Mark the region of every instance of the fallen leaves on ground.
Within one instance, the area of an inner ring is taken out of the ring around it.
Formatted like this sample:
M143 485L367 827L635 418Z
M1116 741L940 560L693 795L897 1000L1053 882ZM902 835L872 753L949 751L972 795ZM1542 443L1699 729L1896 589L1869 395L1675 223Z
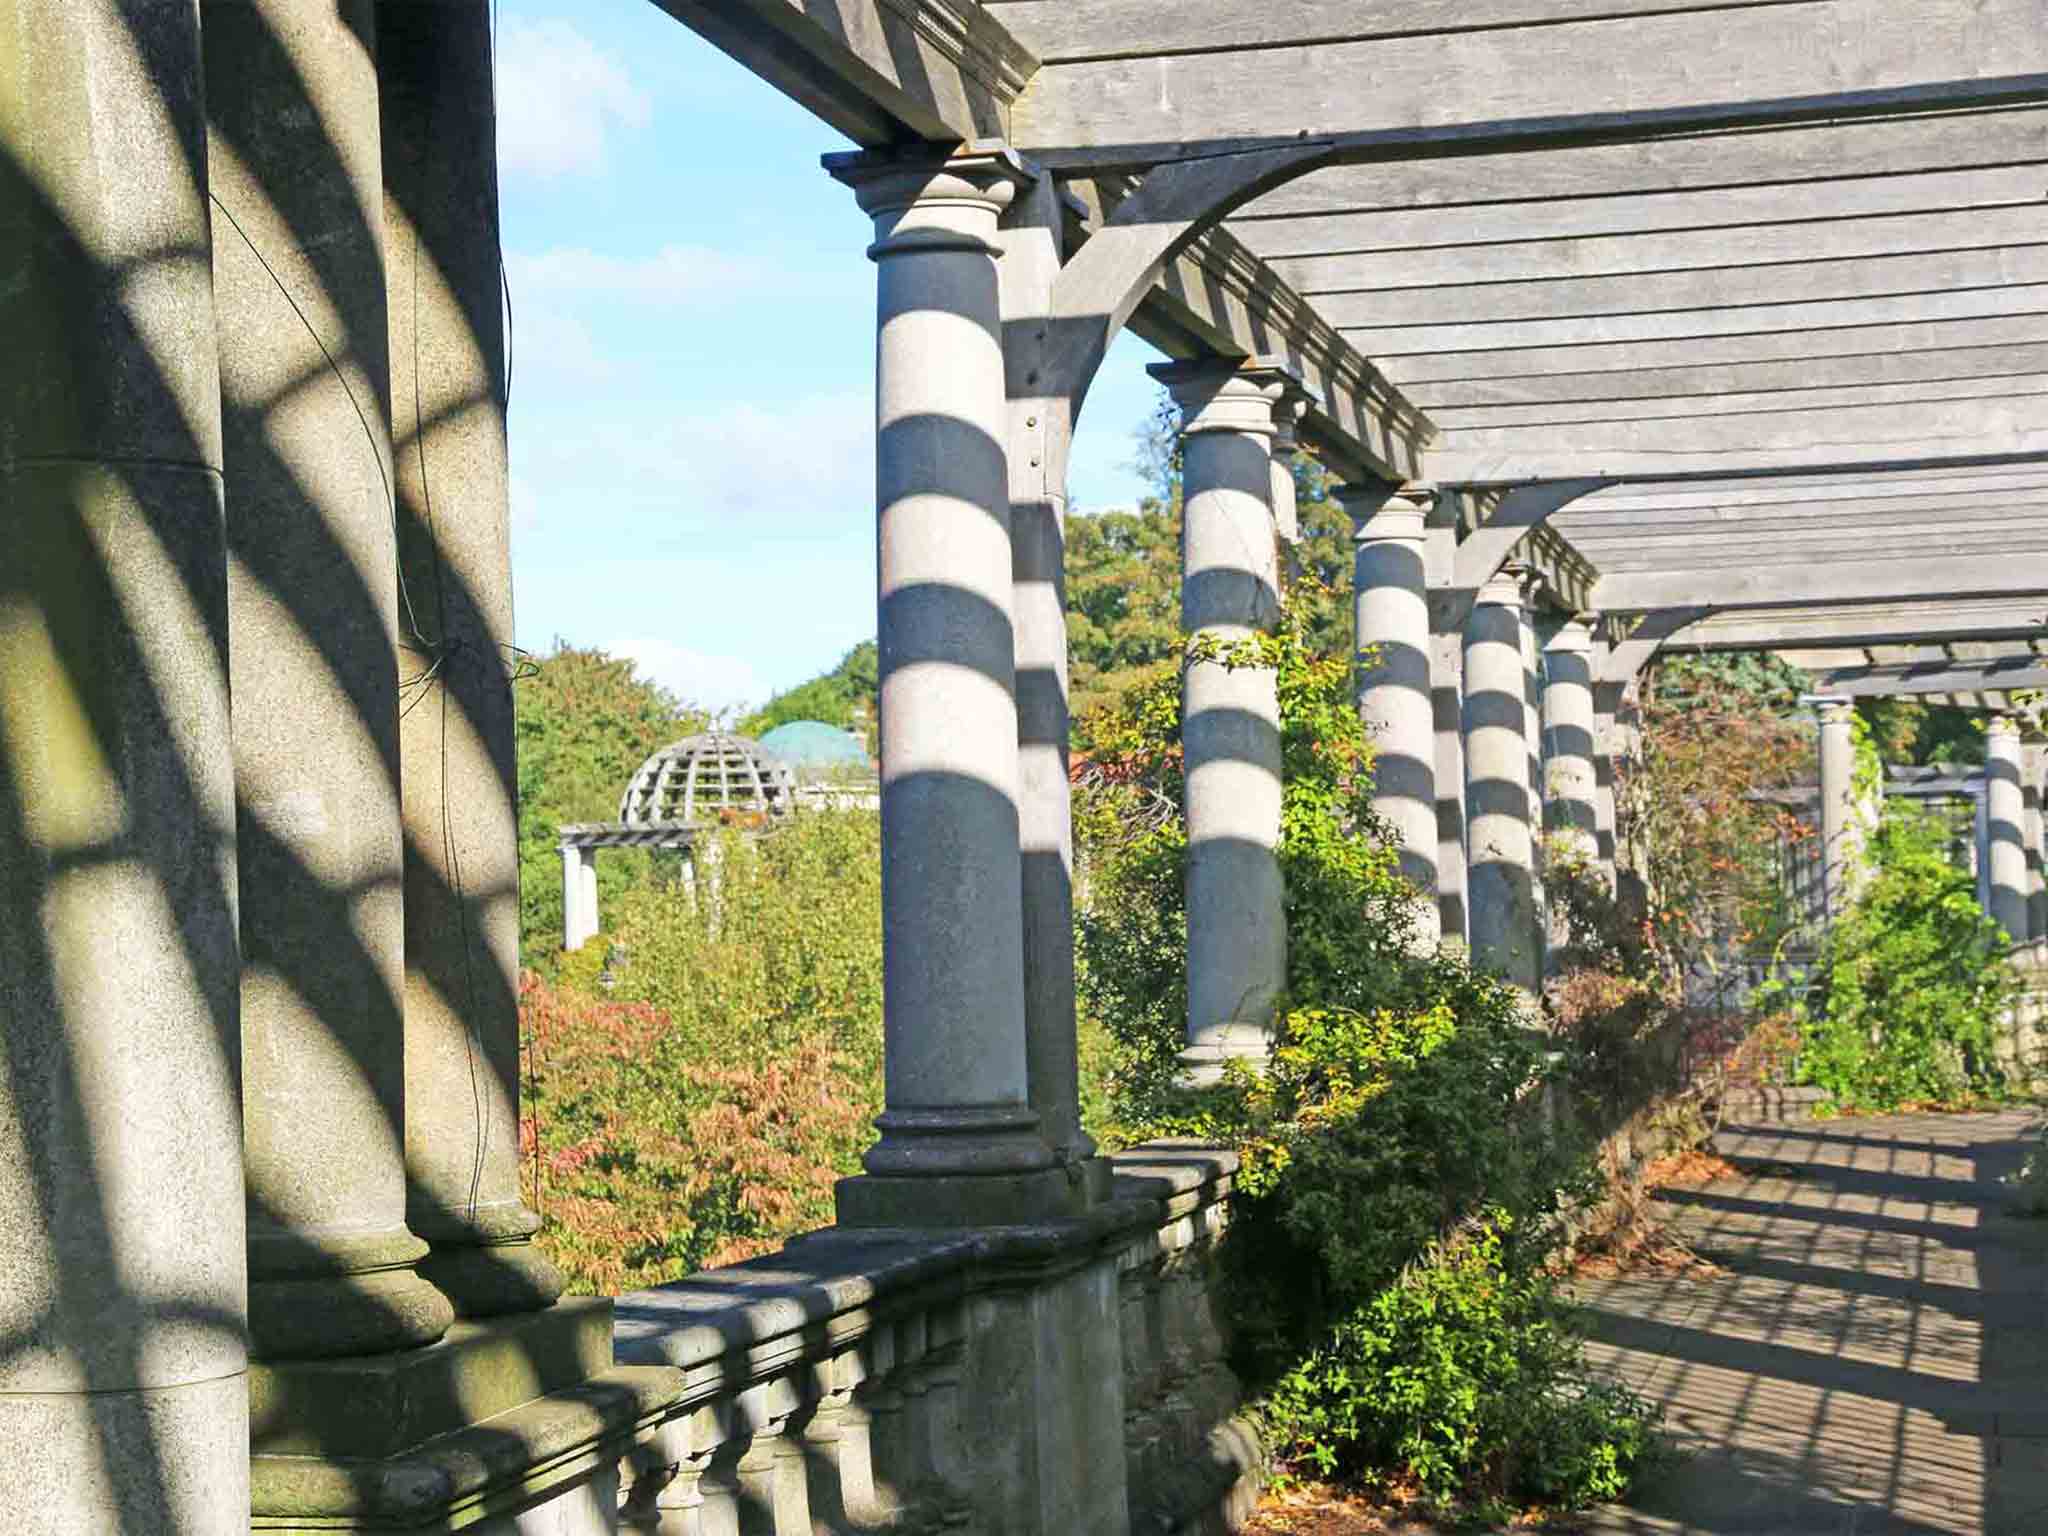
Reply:
M1726 1159L1704 1148L1694 1147L1679 1153L1650 1160L1643 1168L1643 1185L1652 1190L1668 1187L1693 1188L1718 1180L1742 1177L1742 1170Z
M1471 1525L1433 1518L1415 1492L1399 1488L1365 1491L1309 1482L1268 1494L1244 1529L1241 1536L1440 1536L1444 1533L1472 1529ZM1570 1519L1532 1510L1490 1530L1507 1533L1571 1531Z

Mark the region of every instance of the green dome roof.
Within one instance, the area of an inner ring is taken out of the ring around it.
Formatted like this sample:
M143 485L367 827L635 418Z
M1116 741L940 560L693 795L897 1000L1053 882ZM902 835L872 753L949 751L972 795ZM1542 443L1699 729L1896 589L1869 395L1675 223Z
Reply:
M776 727L759 738L759 745L799 770L859 769L865 771L872 765L864 742L851 732L817 721L794 721Z

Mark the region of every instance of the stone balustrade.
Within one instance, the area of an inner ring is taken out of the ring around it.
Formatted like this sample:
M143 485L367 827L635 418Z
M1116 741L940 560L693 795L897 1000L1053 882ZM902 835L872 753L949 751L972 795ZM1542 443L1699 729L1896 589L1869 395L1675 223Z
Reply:
M818 1532L1058 1532L1221 1531L1242 1521L1256 1492L1260 1446L1235 1415L1240 1391L1225 1362L1226 1338L1210 1294L1236 1160L1215 1149L1161 1142L1114 1158L1114 1196L1082 1221L957 1232L830 1228L797 1240L777 1253L618 1299L614 1347L618 1364L674 1370L682 1385L659 1428L625 1459L621 1529L665 1536L812 1536Z

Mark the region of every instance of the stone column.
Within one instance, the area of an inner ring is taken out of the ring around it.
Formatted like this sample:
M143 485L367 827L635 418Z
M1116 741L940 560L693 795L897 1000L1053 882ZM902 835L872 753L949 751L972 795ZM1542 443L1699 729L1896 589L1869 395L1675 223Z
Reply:
M1526 695L1525 634L1528 628L1521 567L1508 565L1479 590L1465 631L1463 729L1465 741L1470 945L1475 960L1533 995L1540 984L1543 948L1536 899Z
M1838 696L1810 696L1807 701L1815 708L1818 716L1820 825L1822 845L1824 906L1830 921L1847 908L1860 882L1866 834L1854 785L1855 755L1853 732L1854 700Z
M1373 807L1392 826L1402 874L1427 898L1427 920L1421 938L1433 944L1439 933L1437 859L1439 837L1429 615L1425 565L1425 521L1435 501L1435 487L1417 482L1394 490L1379 484L1347 486L1336 493L1354 523L1354 622L1359 710L1377 750Z
M377 25L400 578L401 770L404 833L406 1130L410 1224L434 1249L421 1269L469 1317L545 1308L560 1293L563 1278L531 1242L540 1220L522 1199L519 1178L518 866L504 376L490 23L484 0L378 0Z
M213 1536L249 1530L246 1257L239 1101L238 950L222 455L197 7L20 0L0 8L0 158L0 353L0 923L0 1448L0 1524L20 1536L123 1532Z
M1075 976L1069 695L1064 561L1065 465L1045 462L1069 443L1055 428L1054 411L1064 425L1065 405L1032 390L1028 366L1010 380L1008 446L1019 755L1025 1017L1030 1101L1057 1159L1098 1199L1108 1195L1110 1170L1081 1126ZM999 235L998 280L1007 335L1045 320L1061 261L1066 208L1050 174L1042 174L1020 192Z
M449 1304L413 1267L429 1250L405 1225L402 851L398 775L396 546L392 513L380 150L372 7L364 0L208 0L202 8L209 107L208 170L218 213L213 267L223 399L242 956L241 1012L252 1350L266 1360L371 1353L432 1342L453 1321Z
M1299 448L1298 426L1308 401L1292 387L1284 390L1274 409L1274 436L1271 454L1272 504L1275 529L1283 554L1291 558L1291 552L1302 540L1298 502L1298 488L1294 473L1294 460ZM1294 574L1290 565L1288 576Z
M564 844L560 849L562 861L563 949L570 952L578 950L599 932L600 926L596 900L595 849Z
M1989 914L2015 943L2025 942L2028 932L2028 875L2025 838L2026 816L2021 772L2022 750L2018 727L2009 716L1995 716L1986 730L1985 788Z
M2048 880L2044 880L2044 820L2043 801L2044 775L2048 775L2048 740L2031 731L2022 738L2021 765L2025 803L2024 828L2027 871L2028 927L2026 938L2031 942L2048 938Z
M1545 648L1544 687L1542 699L1545 829L1559 850L1569 847L1590 869L1598 864L1599 788L1596 766L1598 724L1595 711L1594 643L1589 622L1576 616L1559 629Z
M1282 772L1276 671L1269 667L1204 661L1188 666L1183 679L1183 741L1187 838L1188 1017L1184 1067L1190 1083L1214 1082L1231 1059L1259 1065L1267 1058L1286 965L1284 894L1277 854L1281 822ZM1154 365L1182 411L1184 516L1182 622L1186 634L1233 647L1270 628L1279 613L1277 540L1272 511L1273 408L1286 388L1279 374L1224 362Z
M1066 1210L1080 1191L1055 1164L1030 1101L1024 1003L1013 551L1007 461L1007 408L995 244L998 216L1027 178L1014 157L999 151L942 158L856 154L826 158L874 220L878 275L877 446L886 1101L879 1143L866 1154L867 1177L841 1182L837 1213L847 1225L949 1225L1025 1219Z
M1596 874L1609 894L1617 891L1618 811L1617 805L1618 763L1624 758L1621 722L1617 719L1623 684L1611 676L1614 650L1610 642L1596 642L1591 657L1593 672L1594 750L1593 855Z

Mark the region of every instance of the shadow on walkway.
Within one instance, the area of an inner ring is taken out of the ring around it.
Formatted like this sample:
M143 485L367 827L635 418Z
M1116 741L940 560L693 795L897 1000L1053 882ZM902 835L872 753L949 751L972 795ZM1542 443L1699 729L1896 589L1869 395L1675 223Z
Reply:
M1725 1127L1715 1148L1746 1172L1700 1189L1668 1192L1660 1211L1722 1274L1704 1278L1624 1277L1582 1284L1594 1362L1662 1405L1683 1459L1645 1484L1628 1506L1599 1511L1587 1528L1604 1536L2048 1536L2048 1223L2012 1217L2000 1178L2020 1166L2033 1116L2023 1111L1971 1116L1901 1116L1812 1127Z

